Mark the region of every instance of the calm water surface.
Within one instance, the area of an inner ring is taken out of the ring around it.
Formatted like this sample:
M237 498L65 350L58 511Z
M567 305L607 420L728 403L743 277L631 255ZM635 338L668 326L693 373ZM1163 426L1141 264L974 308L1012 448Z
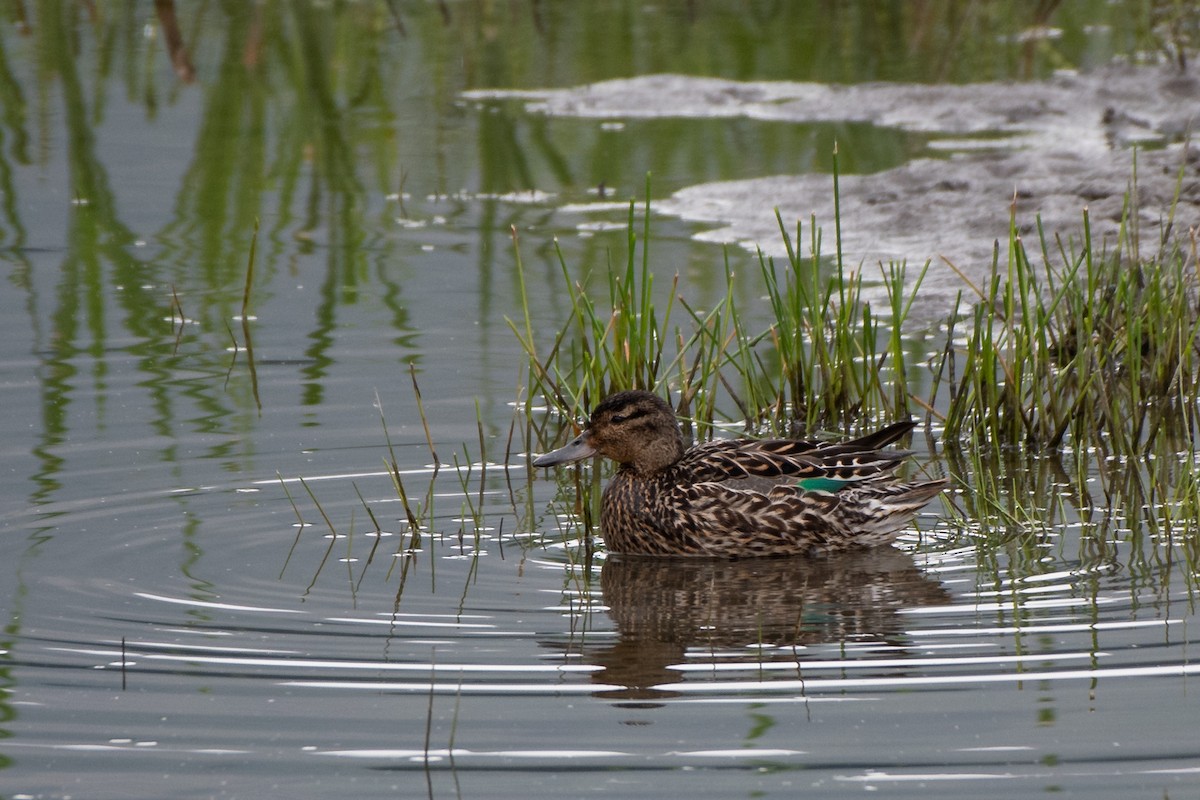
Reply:
M0 270L0 349L4 638L0 642L0 794L7 798L765 796L982 796L1193 797L1200 782L1193 648L1195 544L1107 517L1099 499L1052 500L1074 461L998 466L1016 492L1046 497L1046 518L1010 526L976 518L967 488L949 507L933 503L897 548L812 562L669 564L589 556L570 517L572 476L532 475L512 419L525 358L505 319L522 314L511 230L518 230L533 322L548 343L569 312L554 240L578 280L624 263L626 205L651 171L654 197L703 181L825 170L836 139L844 171L871 173L926 153L920 136L863 125L811 125L675 118L600 121L541 117L515 101L466 99L465 91L559 87L657 72L831 82L1032 79L1139 50L1150 13L1140 4L1066 3L1047 21L1056 34L1020 36L1039 23L1021 3L935 11L907 4L840 4L793 10L592 4L198 4L31 2L8 8L0 38ZM652 255L663 291L678 270L681 292L699 308L725 294L724 255L677 221L655 218ZM425 532L416 542L384 463L393 456ZM252 242L255 274L247 316L241 306ZM418 379L438 470L413 393ZM754 309L755 288L738 283L743 308Z

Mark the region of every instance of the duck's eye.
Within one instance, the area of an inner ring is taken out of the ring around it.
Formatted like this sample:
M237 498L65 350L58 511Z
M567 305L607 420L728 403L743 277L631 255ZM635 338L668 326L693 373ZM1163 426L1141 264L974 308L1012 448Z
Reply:
M615 424L622 424L638 418L645 417L648 413L646 409L634 406L628 410L611 414L609 418L610 423Z

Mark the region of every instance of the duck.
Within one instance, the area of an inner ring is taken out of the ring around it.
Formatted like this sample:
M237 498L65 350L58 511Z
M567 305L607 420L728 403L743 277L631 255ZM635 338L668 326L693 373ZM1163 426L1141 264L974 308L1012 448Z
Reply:
M947 489L947 479L901 482L893 474L912 452L882 449L908 434L917 424L911 420L897 422L860 438L837 442L790 439L716 439L686 447L676 414L666 401L650 391L626 390L607 396L593 410L581 433L565 446L534 458L533 467L551 467L603 455L619 465L601 496L600 534L609 553L622 555L703 557L732 559L783 556L811 556L891 544L924 505Z

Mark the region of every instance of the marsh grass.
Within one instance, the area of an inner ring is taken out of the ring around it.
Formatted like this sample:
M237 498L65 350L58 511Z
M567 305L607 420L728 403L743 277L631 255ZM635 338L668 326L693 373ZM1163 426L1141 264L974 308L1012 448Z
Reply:
M832 269L822 250L821 228L811 221L806 247L803 226L797 223L794 240L776 212L787 255L780 263L760 252L752 292L766 298L772 320L764 329L754 330L736 301L738 276L725 256L725 297L708 309L698 308L679 295L679 275L675 274L661 314L654 303L654 274L649 265L649 199L644 206L639 247L636 203L629 203L625 267L609 271L606 304L596 302L587 275L576 281L556 246L571 313L546 350L539 347L525 292L525 273L514 234L523 319L509 322L528 358L527 410L540 398L559 418L578 419L603 397L620 389L641 388L661 393L669 384L678 395L676 409L690 433L706 439L717 425L735 422L755 434L791 435L819 428L850 430L861 422L909 415L908 368L901 332L929 264L910 281L904 264L881 265L877 285L885 288L888 304L882 315L866 300L864 270L844 268L839 235ZM528 416L526 430L535 439L547 439L545 428Z
M648 201L641 226L641 260L635 259L638 226L633 202L630 206L625 267L610 274L606 306L593 299L586 279L572 283L567 265L559 260L572 313L547 350L539 350L528 306L518 336L529 358L525 428L529 449L546 449L561 437L561 423L581 419L601 396L626 387L673 393L688 433L707 437L720 422L739 421L751 435L793 435L823 429L852 430L918 412L941 423L945 465L970 499L947 504L947 513L1000 541L1016 532L1041 532L1071 509L1082 509L1094 536L1143 529L1154 539L1194 534L1200 523L1200 482L1197 478L1196 415L1200 394L1200 301L1196 233L1180 247L1171 212L1156 232L1142 229L1135 201L1127 200L1119 240L1110 251L1095 244L1086 207L1078 240L1048 236L1038 220L1031 241L1020 233L1014 206L1006 249L997 244L990 274L978 286L961 273L964 286L944 327L945 339L925 361L911 352L906 325L929 265L912 275L903 264L882 265L869 293L864 270L844 264L837 218L834 257L825 257L817 220L791 234L776 213L787 256L778 263L760 253L752 296L763 296L770 316L765 328L753 330L735 299L738 276L725 257L726 297L708 310L682 299L677 275L663 313L658 315L650 295ZM576 470L562 489L572 497L571 513L590 539L592 509L598 508L600 470ZM1049 471L1040 458L1063 453L1074 469ZM539 421L531 411L539 397L552 413ZM1040 494L1024 481L1031 476L1053 488ZM887 302L871 305L881 286ZM929 389L925 397L914 396L917 385ZM1137 198L1136 174L1128 197Z
M259 389L251 332L250 302L254 283L255 265L259 224L256 218L250 246L245 276L240 316L252 393L258 412L262 414L262 405ZM236 357L236 341L235 343L235 359Z
M777 434L796 434L824 427L848 429L857 421L906 416L909 404L908 373L911 368L905 353L902 330L929 264L909 283L905 264L880 265L880 282L885 288L889 306L880 315L864 297L864 270L845 270L840 245L832 274L822 279L821 235L815 219L811 221L807 256L799 257L780 214L775 213L787 254L785 268L778 269L772 259L759 255L760 272L773 320L764 338L770 342L776 363L768 365L756 356L752 363L744 346L738 356L744 366L737 372L746 386L760 389L745 406L770 411L755 418L753 428ZM795 242L802 241L802 229L798 223Z
M976 299L969 313L950 320L947 345L935 370L935 385L943 386L944 452L951 472L963 487L964 516L993 543L1043 537L1066 518L1079 519L1081 562L1115 558L1117 541L1133 545L1128 558L1147 571L1181 558L1194 565L1200 524L1200 484L1197 480L1196 411L1200 396L1200 303L1195 231L1182 244L1172 235L1174 211L1163 222L1150 245L1134 201L1127 199L1118 243L1109 252L1094 245L1087 208L1082 211L1080 241L1073 246L1057 237L1051 243L1039 221L1033 258L1011 214L1006 262L997 257L984 288L966 282ZM1135 171L1130 199L1137 196Z
M967 442L1017 443L1049 451L1066 443L1126 455L1150 452L1161 439L1191 440L1195 427L1200 371L1196 342L1200 318L1194 255L1166 246L1149 260L1138 257L1131 228L1124 228L1122 246L1112 253L1094 252L1086 208L1082 220L1084 234L1080 250L1071 253L1060 239L1052 248L1039 224L1038 233L1040 264L1034 265L1012 218L1007 262L1002 273L997 257L985 288L970 285L978 300L973 307L964 352L948 347L941 368L961 374L951 385L945 423L947 438Z
M671 317L678 278L676 274L670 298L660 314L653 300L654 278L649 259L649 212L647 200L640 255L638 249L636 206L630 203L627 233L627 258L623 267L608 270L606 307L593 301L589 275L574 282L560 248L554 243L571 307L569 318L544 356L539 354L527 298L524 267L516 246L519 289L523 307L523 329L510 319L509 323L529 358L530 396L541 396L562 412L582 412L606 395L621 388L657 389L667 371L663 360L665 346L671 339ZM512 235L517 246L515 229Z
M423 492L413 495L404 479L380 397L376 392L375 402L387 451L381 475L386 475L403 510L395 550L391 552L384 580L390 580L394 571L399 571L399 583L395 601L398 608L408 578L420 555L436 545L454 544L460 556L470 552L471 561L462 595L477 578L477 562L484 543L484 532L490 530L484 506L490 464L488 459L481 411L476 404L479 455L474 457L466 445L452 454L450 466L439 462L415 371L411 374L415 405L433 462L431 471L421 477L427 481ZM298 483L328 530L329 543L325 546L305 592L310 592L318 581L338 540L348 539L343 560L347 565L352 598L357 594L371 565L376 562L384 537L392 535L355 482L350 482L358 502L370 522L370 528L357 534L355 526L356 507L350 510L348 530L343 533L334 522L334 516L303 476L287 480L280 474L279 481L296 518L297 532L289 548L279 575L281 580L312 523L307 521L288 484ZM450 496L460 498L456 531L447 527L439 517L436 502L439 477L455 481L455 490ZM355 557L353 540L356 535L371 537L372 541L364 557ZM436 583L436 556L431 551L428 557L428 578ZM355 577L353 564L363 564ZM513 513L519 515L514 498Z

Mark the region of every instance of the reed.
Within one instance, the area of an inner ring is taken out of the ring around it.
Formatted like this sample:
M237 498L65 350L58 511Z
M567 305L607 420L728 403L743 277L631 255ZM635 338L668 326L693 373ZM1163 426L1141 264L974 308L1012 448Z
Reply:
M911 282L904 264L881 265L879 285L886 289L887 307L876 310L866 298L864 271L842 268L840 241L833 265L823 253L821 229L810 223L806 250L800 251L805 232L799 223L793 239L777 211L777 219L787 254L782 262L759 253L757 272L749 271L752 294L765 296L769 310L767 325L756 328L736 302L736 273L725 256L725 297L710 308L699 308L679 296L679 274L675 274L661 314L654 303L654 275L649 266L649 200L645 201L640 251L635 203L629 209L626 264L608 274L606 304L593 297L588 276L574 281L559 250L563 291L570 302L570 315L547 349L538 348L525 291L525 277L518 247L517 270L524 315L521 323L508 320L528 358L529 385L518 391L533 404L538 397L561 418L579 419L602 397L620 389L639 388L660 391L669 385L678 392L677 410L696 435L708 437L716 424L738 420L750 433L784 435L820 428L849 429L861 423L909 415L908 364L901 332L929 264ZM527 416L527 429L534 438L546 434Z
M1052 249L1039 225L1039 265L1035 265L1016 229L1015 216L1011 225L1007 261L1002 272L996 258L986 289L971 287L977 295L965 352L950 351L948 368L962 371L948 396L945 436L968 443L1019 444L1041 450L1054 450L1068 444L1126 456L1150 452L1161 439L1190 440L1196 424L1196 403L1200 396L1200 365L1197 348L1200 317L1194 261L1180 249L1165 246L1151 258L1139 258L1131 239L1124 236L1116 252L1095 251L1086 208L1082 218L1083 240L1075 253L1059 240Z
M760 269L773 320L767 332L777 360L770 370L760 363L756 374L744 369L740 377L747 383L765 384L767 391L759 396L759 407L772 409L775 416L758 421L773 433L793 433L825 427L850 428L857 420L904 416L909 414L908 372L913 367L905 353L902 330L929 265L927 264L909 285L905 264L880 265L881 282L887 292L888 306L882 315L863 297L864 279L862 270L848 272L836 263L832 273L822 279L821 231L812 220L807 255L800 257L778 211L777 219L788 257L781 278L774 262L759 255ZM804 240L798 223L795 242Z
M653 299L654 279L649 256L649 203L647 199L639 254L635 203L630 203L627 233L627 258L623 268L609 270L607 284L607 306L596 303L589 288L590 275L572 281L566 260L555 241L555 245L572 313L545 356L539 356L525 289L524 268L517 248L517 270L524 317L522 330L512 319L507 320L529 358L530 397L540 396L559 411L572 416L580 414L609 393L622 388L657 389L664 378L664 348L672 338L670 324L678 275L664 309L660 313Z
M1181 246L1170 237L1173 211L1163 225L1152 253L1144 256L1148 232L1136 228L1136 202L1127 199L1121 235L1111 252L1095 246L1086 207L1081 220L1082 239L1076 244L1048 238L1039 223L1033 259L1011 216L1006 262L1001 263L998 250L988 282L982 288L966 282L976 299L969 314L949 320L950 339L965 322L966 347L958 349L949 342L936 369L945 413L944 447L951 470L973 500L965 516L984 528L1008 510L1008 529L1029 533L1054 522L1053 505L1067 503L1083 523L1082 539L1094 557L1112 557L1112 541L1128 541L1141 553L1149 541L1194 565L1200 522L1200 486L1197 481L1196 409L1200 396L1200 297L1194 232L1187 246ZM1067 463L1046 485L1030 486L1033 469L995 464L997 454ZM1136 174L1130 198L1136 197Z
M1109 251L1094 242L1087 209L1083 209L1079 240L1048 236L1039 220L1028 240L1019 233L1015 208L1011 210L1007 247L996 246L990 272L978 285L965 276L953 312L936 332L917 331L933 344L925 361L913 354L908 321L930 264L912 276L904 264L881 265L879 282L887 302L872 306L863 270L846 268L839 241L832 259L823 254L821 231L815 220L791 234L777 212L786 259L758 258L758 272L736 274L725 256L726 297L711 308L700 308L678 297L678 276L662 315L652 305L647 223L641 224L641 260L635 259L637 220L630 204L627 263L610 275L605 306L592 297L586 279L573 283L559 255L572 313L547 350L538 351L528 308L520 338L529 358L530 384L523 397L544 399L561 426L534 423L526 407L528 447L547 448L561 433L562 422L581 418L602 395L623 388L673 389L685 426L706 437L720 421L741 421L750 434L791 435L832 428L847 430L918 412L926 416L928 430L939 419L949 470L971 492L971 503L952 512L962 519L986 520L993 533L1046 529L1048 509L1066 502L1085 508L1116 505L1157 536L1196 530L1200 523L1200 480L1195 478L1197 405L1200 401L1200 287L1196 233L1184 248L1172 243L1173 211L1161 227L1153 252L1142 254L1154 237L1138 226L1135 200L1128 200L1118 244ZM1063 453L1076 459L1071 483L1054 497L1035 497L1014 476L1017 466L996 458L1013 458ZM561 484L589 540L600 472L594 471ZM769 320L757 329L733 298L747 294L765 297ZM1175 469L1152 465L1120 482L1113 463L1149 462L1152 455ZM1104 498L1093 497L1085 479L1098 474ZM733 290L748 273L759 281L747 293ZM928 395L914 397L917 386L928 387Z

